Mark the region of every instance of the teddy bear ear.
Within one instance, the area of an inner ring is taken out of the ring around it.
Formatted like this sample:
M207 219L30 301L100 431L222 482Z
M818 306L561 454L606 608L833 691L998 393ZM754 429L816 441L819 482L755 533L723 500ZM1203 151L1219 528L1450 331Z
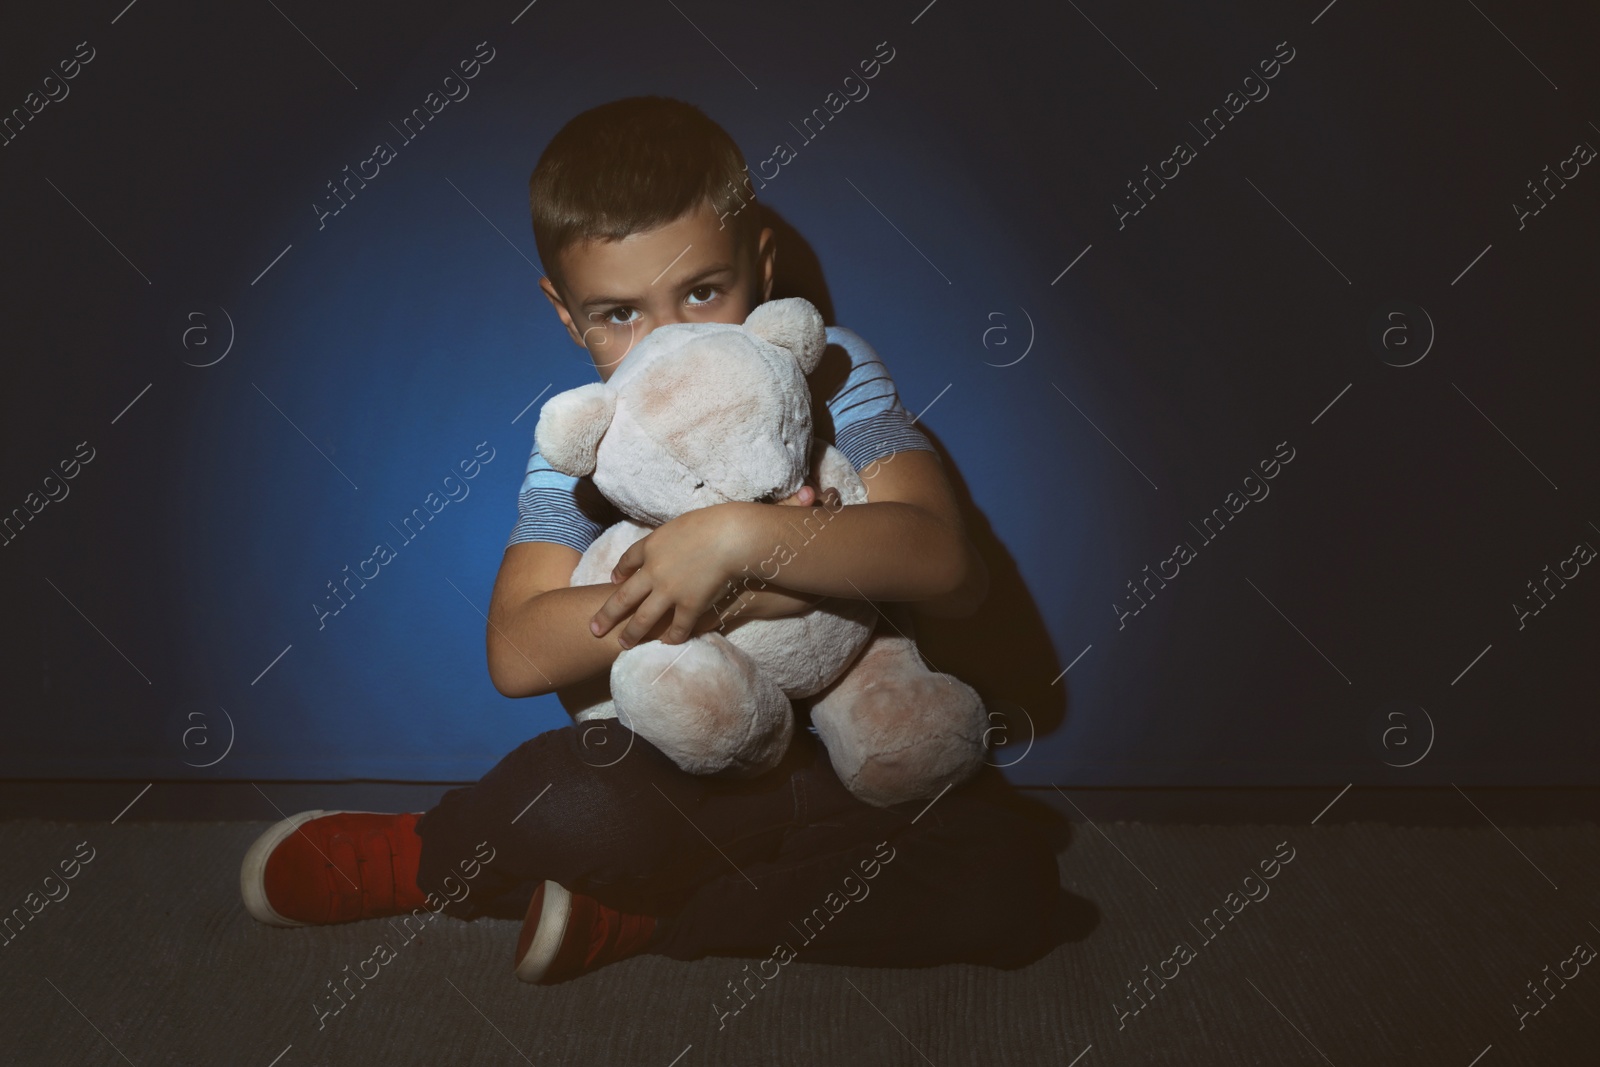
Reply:
M554 395L541 409L534 436L537 450L556 471L575 477L592 474L595 468L598 444L612 421L616 404L616 394L604 383L595 382Z
M759 337L792 353L805 374L810 374L820 362L826 344L825 329L821 315L811 303L802 298L790 297L766 302L758 306L746 319L744 326Z

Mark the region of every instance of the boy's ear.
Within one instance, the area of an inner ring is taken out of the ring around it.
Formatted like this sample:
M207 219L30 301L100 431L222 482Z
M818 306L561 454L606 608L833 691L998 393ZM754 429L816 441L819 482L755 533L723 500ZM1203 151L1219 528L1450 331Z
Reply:
M550 303L575 344L587 348L584 338L572 317L563 299L549 277L543 277L539 283L540 289Z
M764 227L758 236L757 260L761 302L770 300L775 277L775 259L776 243L774 231L771 227Z
M554 395L542 408L535 430L535 443L540 454L559 472L575 477L592 474L595 468L598 444L613 420L616 402L616 392L604 383L591 383Z
M825 328L820 312L809 302L800 297L790 297L764 303L756 307L746 319L744 326L762 339L790 351L795 357L803 372L809 375L819 363L826 345Z

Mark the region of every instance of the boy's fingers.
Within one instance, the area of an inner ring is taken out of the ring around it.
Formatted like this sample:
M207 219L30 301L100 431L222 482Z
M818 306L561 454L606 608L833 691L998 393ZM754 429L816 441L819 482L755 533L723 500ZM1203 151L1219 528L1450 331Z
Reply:
M619 643L625 648L631 648L646 639L657 623L672 606L671 602L663 597L651 596L636 608L631 619L619 637Z
M614 568L610 579L615 583L626 581L643 563L643 551L642 546L647 538L634 543L622 554Z
M692 616L681 608L675 611L673 622L661 639L665 644L677 644L686 641L695 631L704 616Z
M803 484L797 492L777 503L784 505L799 506L810 506L815 500L816 492L811 486Z
M625 582L611 596L591 620L590 627L592 633L598 637L603 636L615 627L620 620L636 610L648 595L649 589L639 582Z

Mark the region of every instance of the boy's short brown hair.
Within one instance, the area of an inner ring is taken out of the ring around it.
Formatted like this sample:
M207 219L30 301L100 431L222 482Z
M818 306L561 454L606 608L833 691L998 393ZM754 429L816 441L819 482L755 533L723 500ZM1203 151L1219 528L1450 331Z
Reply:
M657 96L623 98L582 112L563 126L543 151L529 179L530 203L537 250L548 272L554 270L558 254L573 243L594 239L616 240L672 222L708 198L725 226L732 228L737 248L746 249L757 228L754 196L742 153L729 135L699 109L685 102Z

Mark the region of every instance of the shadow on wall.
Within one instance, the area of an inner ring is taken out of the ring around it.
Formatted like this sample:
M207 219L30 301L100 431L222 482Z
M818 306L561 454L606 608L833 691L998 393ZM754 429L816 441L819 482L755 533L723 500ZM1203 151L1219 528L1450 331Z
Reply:
M761 210L761 226L771 226L775 232L776 251L772 299L803 297L817 307L826 326L836 325L834 308L820 262L808 242L786 221L768 206L758 204Z
M1033 740L1051 733L1064 722L1068 703L1065 678L1055 682L1063 669L1038 607L1013 558L975 502L950 452L926 426L922 427L942 461L959 501L968 535L989 570L991 586L987 599L970 618L942 619L916 614L916 640L932 669L957 676L978 691L991 715L991 743L997 748L991 761L1003 767L1020 760ZM804 237L774 211L762 204L762 224L774 228L777 247L772 298L800 296L816 305L828 325L835 325L833 307L822 265ZM829 395L826 367L819 367L813 386L814 397ZM825 410L817 411L817 431L832 436Z
M1011 552L996 535L986 516L976 505L956 463L942 442L925 425L921 429L935 447L958 499L967 534L988 569L991 584L987 598L970 617L946 620L916 613L916 639L925 659L939 671L957 676L979 692L991 716L992 761L1003 767L1021 760L1029 743L1054 731L1065 721L1068 703L1065 678L1059 679L1063 669L1034 597L1026 585Z

